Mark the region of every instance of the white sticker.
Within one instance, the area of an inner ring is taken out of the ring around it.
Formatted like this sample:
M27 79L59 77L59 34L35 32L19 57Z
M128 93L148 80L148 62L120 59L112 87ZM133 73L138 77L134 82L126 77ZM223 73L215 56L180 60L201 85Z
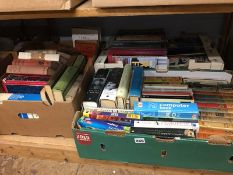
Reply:
M143 138L134 138L135 143L145 143L145 139Z

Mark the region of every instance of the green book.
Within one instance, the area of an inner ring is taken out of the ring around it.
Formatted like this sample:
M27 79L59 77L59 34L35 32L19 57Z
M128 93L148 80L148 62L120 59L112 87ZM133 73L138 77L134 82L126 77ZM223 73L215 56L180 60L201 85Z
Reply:
M86 61L85 57L81 57L81 56L77 58L75 62L72 66L68 66L65 71L57 82L53 88L53 90L55 101L64 101L64 98L63 98L68 92L74 82L78 76L83 70L87 61Z

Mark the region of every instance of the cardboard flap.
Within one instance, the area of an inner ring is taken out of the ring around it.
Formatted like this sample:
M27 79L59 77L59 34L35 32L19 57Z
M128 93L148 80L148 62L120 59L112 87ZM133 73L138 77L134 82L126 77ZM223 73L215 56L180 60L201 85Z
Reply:
M232 142L232 140L227 138L227 137L219 135L211 135L208 139L208 144L217 145L223 145L230 146Z
M176 141L176 139L174 138L157 138L155 135L155 140L159 142L170 142L168 143L172 142L171 143Z

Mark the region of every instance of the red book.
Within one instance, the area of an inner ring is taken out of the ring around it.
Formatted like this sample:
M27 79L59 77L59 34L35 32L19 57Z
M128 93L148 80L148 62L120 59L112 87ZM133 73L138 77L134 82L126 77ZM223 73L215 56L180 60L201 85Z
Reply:
M153 49L149 48L151 49L139 48L129 48L125 49L121 48L113 48L108 50L108 63L114 63L115 61L113 57L114 56L166 56L167 52L166 49Z
M217 109L221 108L228 109L229 108L233 108L233 105L231 104L224 104L210 103L200 103L198 102L197 104L199 108L219 108Z
M86 57L89 58L91 58L97 54L98 45L97 42L93 41L94 42L90 41L77 41L76 39L75 44L75 49Z

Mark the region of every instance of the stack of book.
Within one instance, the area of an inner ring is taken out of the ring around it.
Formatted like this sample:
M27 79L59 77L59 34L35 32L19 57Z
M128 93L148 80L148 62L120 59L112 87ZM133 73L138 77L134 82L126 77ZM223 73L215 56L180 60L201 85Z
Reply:
M46 100L46 102L48 97L50 101L63 101L72 99L75 95L77 91L79 86L77 84L81 79L80 75L84 69L87 62L86 58L81 55L72 55L76 58L74 60L73 57L69 57L69 59L63 59L63 53L59 53L55 50L30 50L23 52L19 52L17 58L13 59L8 65L5 74L1 78L2 83L2 87L4 91L1 95L0 101L7 100L33 100L37 101ZM67 65L69 62L69 66Z
M140 67L156 69L157 71L162 72L167 71L168 66L168 62L166 44L166 39L165 34L163 30L145 31L130 31L125 30L119 32L119 33L110 44L109 48L101 53L100 57L96 59L95 66L96 69L103 68L109 68L122 67L126 64L130 64L134 66L140 66Z

